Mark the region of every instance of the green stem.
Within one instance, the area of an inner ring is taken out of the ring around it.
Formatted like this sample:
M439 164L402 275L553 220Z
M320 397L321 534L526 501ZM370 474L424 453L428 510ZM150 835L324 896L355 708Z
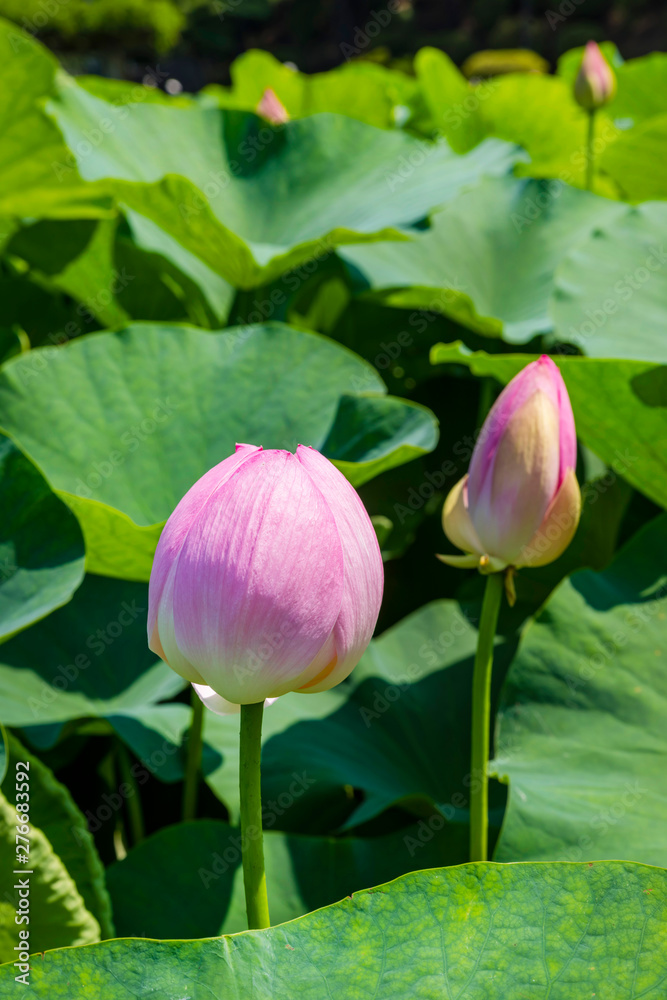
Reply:
M490 741L491 690L494 639L503 591L503 573L494 573L487 577L480 622L473 677L470 816L470 861L486 861L488 852L488 779L487 772Z
M261 751L261 734L263 707L263 702L241 706L240 745L240 803L242 854L248 929L264 928L270 926L268 902L263 851L260 765Z
M183 821L194 819L196 814L197 796L201 767L203 715L204 707L203 703L192 688L191 703L193 712L192 721L188 734L182 810Z
M119 740L116 749L116 754L120 775L124 783L130 786L131 792L126 796L128 818L134 847L143 840L145 835L142 810L139 789L133 773L128 753L124 745Z
M585 187L587 191L592 191L593 187L594 169L594 137L595 111L589 111L589 117L587 139L586 177Z

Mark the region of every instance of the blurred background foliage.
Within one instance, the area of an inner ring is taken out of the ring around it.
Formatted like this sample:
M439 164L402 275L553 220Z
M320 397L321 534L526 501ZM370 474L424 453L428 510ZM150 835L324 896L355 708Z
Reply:
M466 861L470 678L483 580L437 562L446 545L439 519L445 494L466 469L477 430L501 385L542 349L557 354L576 412L584 512L573 544L555 563L519 575L515 608L503 607L494 682L500 734L492 788L492 838L503 861L623 858L663 865L667 854L664 633L667 482L667 256L662 248L667 221L667 55L638 56L665 45L667 14L654 2L608 5L594 0L436 5L428 0L367 3L291 0L23 0L1 1L0 88L0 500L0 640L0 720L10 731L5 759L33 759L33 823L42 832L43 869L64 888L38 946L96 940L118 934L194 937L244 927L237 858L210 894L196 871L238 834L237 718L207 715L197 823L178 822L191 710L186 684L148 652L145 631L146 585L160 527L190 484L241 440L292 448L299 439L321 448L360 489L386 558L386 589L376 640L349 682L312 700L288 695L266 714L264 756L265 800L274 802L306 760L316 785L266 824L273 919L285 919L410 870ZM618 78L618 94L596 119L601 143L592 192L584 191L587 118L571 96L583 41L597 37ZM630 637L618 670L600 670L581 694L579 664L562 642L566 622L578 651L617 641L619 608L646 603L653 594L653 622ZM607 825L599 820L638 775L650 790L642 806ZM275 127L253 114L266 87L274 88L293 121ZM531 739L532 706L546 702L561 726ZM559 700L564 668L578 699ZM66 942L58 935L63 911L74 913ZM562 752L561 732L577 752Z
M531 49L553 66L562 53L591 39L615 41L625 58L633 58L667 45L667 8L657 0L515 0L479 0L442 3L437 0L394 0L390 3L373 0L133 0L0 0L0 15L7 17L55 51L68 70L136 80L152 77L157 62L166 78L178 80L188 92L211 83L229 83L229 68L234 58L251 48L269 49L280 61L290 62L309 73L330 69L351 58L371 59L410 72L414 54L426 44L442 49L467 70L478 72L479 64L465 62L479 50ZM394 13L378 33L373 27L385 20L388 6ZM502 57L495 53L496 66L502 70ZM527 68L541 68L532 58Z

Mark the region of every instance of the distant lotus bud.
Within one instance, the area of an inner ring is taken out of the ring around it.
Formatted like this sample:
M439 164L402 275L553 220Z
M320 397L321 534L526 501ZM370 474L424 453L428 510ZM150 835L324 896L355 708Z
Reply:
M581 65L574 84L574 95L577 103L587 111L592 112L607 104L614 96L616 91L616 79L613 71L605 59L597 43L593 41L589 41L586 46Z
M149 585L148 634L150 648L181 676L206 690L196 689L201 699L219 712L226 707L212 695L236 705L255 703L293 691L313 693L331 688L347 677L362 655L372 635L379 612L383 585L383 566L375 531L359 496L342 474L316 450L299 445L296 454L239 444L235 453L205 474L184 496L165 525L156 552Z
M576 456L576 433L570 401L560 371L551 359L544 355L523 369L503 390L488 415L475 446L468 474L454 486L446 500L443 512L443 526L449 540L468 556L439 556L443 561L457 566L477 566L484 572L498 571L506 567L539 566L553 561L567 548L577 528L581 507L581 496L575 474Z
M270 122L275 125L284 124L290 120L289 114L280 100L271 88L267 88L257 106L256 113Z

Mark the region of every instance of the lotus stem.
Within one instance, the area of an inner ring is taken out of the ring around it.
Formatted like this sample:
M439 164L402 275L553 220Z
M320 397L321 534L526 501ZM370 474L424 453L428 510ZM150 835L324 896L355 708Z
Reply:
M240 745L240 802L242 857L247 916L249 929L259 929L269 927L270 923L263 849L260 760L261 756L261 730L264 704L260 703L241 706Z
M471 772L470 817L470 861L486 861L488 853L488 768L490 742L491 686L494 642L498 617L504 586L504 573L494 573L487 576L486 585L482 608L473 676Z
M196 817L197 795L201 769L203 715L204 705L192 688L191 702L193 713L192 721L188 735L186 755L186 761L183 796L183 806L182 813L184 821L192 820Z

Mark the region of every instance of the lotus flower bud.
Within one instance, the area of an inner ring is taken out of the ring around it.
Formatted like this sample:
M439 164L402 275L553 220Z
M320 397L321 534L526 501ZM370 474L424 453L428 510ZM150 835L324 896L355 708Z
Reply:
M593 41L589 41L586 46L581 65L574 84L574 95L578 104L589 112L593 112L606 104L614 97L616 90L616 79L614 73L604 57L597 43Z
M280 100L271 88L267 88L264 92L256 108L256 113L270 122L275 125L284 124L290 120L289 114Z
M468 556L439 556L443 561L458 566L477 566L483 572L496 572L506 567L539 566L555 560L568 546L577 528L581 506L580 490L575 476L576 454L576 433L570 401L560 371L551 359L544 355L528 365L504 388L488 415L475 446L468 474L453 487L444 505L443 524L446 536Z
M299 446L295 454L240 444L235 453L204 475L181 500L164 527L156 552L149 585L148 634L150 648L180 675L197 686L198 695L215 710L226 711L222 699L235 705L256 703L292 691L314 693L332 688L350 674L371 638L379 612L383 585L383 567L375 532L357 492L328 460L312 448Z

